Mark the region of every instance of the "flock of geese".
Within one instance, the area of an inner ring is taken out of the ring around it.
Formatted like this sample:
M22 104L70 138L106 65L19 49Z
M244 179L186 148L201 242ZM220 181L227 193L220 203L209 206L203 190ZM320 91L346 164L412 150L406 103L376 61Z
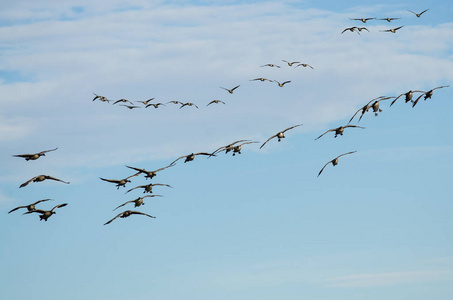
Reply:
M121 179L111 179L100 177L101 180L115 185L117 189L121 187L125 188L127 184L131 183L131 179L143 174L146 180L152 180L156 177L157 173L173 167L180 161L187 163L192 161L199 156L210 158L222 152L226 154L231 152L233 156L241 154L242 146L260 143L249 139L241 139L211 151L192 153L180 156L167 165L158 169L150 171L145 169L131 166L125 166L134 173L129 176ZM435 90L448 87L449 85L435 87L428 91L416 90L410 90L397 96L380 96L369 101L354 113L347 124L327 130L314 139L317 140L331 132L333 133L335 138L344 134L345 129L350 128L365 129L365 127L349 124L359 115L358 123L367 112L372 111L376 117L382 110L379 102L392 100L389 107L393 106L398 99L404 97L406 103L410 102L414 108L422 97L425 101L431 98ZM131 101L127 99L111 100L104 96L95 94L94 100L121 105L131 109L142 107L146 108L151 107L157 108L170 103L180 105L180 109L187 106L192 106L198 109L197 105L191 102L183 102L174 100L163 103L151 103L156 98L152 98L142 101L135 101L143 106L136 105ZM148 194L125 202L117 206L115 210L127 205L133 205L135 209L145 204L144 199L150 197L163 197L153 194L153 187L161 187L174 188L168 184L160 183L150 183L133 187L124 192L127 194L135 190L141 190L143 194ZM48 210L37 209L35 205L52 200L50 199L42 199L30 204L14 208L7 213L11 213L22 208L28 210L23 214L40 213L40 219L45 221L54 214L56 209L66 206L67 203L59 204ZM296 124L278 132L271 136L259 146L260 150L271 140L275 139L279 142L285 138L285 133L304 124ZM18 188L22 188L33 182L41 182L45 180L52 180L68 184L70 183L48 175L38 175L21 184ZM156 217L139 211L131 210L125 210L115 216L103 225L109 224L118 218L126 218L132 215L142 215L152 218ZM23 158L27 161L36 160L57 149L56 148L36 153L13 155L15 157ZM329 164L338 165L340 157L356 153L358 151L351 151L339 155L324 164L317 175L319 177ZM297 61L281 60L289 67L294 68L301 67L314 69L311 65ZM280 88L292 81L289 80L281 82L261 77L250 79L250 81L275 82ZM241 85L237 85L231 88L219 87L229 93L233 94ZM353 31L368 30L365 28L350 27L345 29L342 33L348 30ZM216 99L209 102L206 106L221 103L225 105L224 101ZM259 67L282 68L278 65L269 63ZM361 18L352 20L358 20L364 23L375 18ZM377 20L385 20L389 22L401 18L385 18ZM418 18L429 9L418 14L413 12ZM394 32L403 26L389 31Z

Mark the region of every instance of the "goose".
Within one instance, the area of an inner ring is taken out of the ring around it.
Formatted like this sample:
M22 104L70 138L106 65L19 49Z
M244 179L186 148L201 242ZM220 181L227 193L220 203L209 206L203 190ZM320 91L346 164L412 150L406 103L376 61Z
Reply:
M25 154L13 155L13 157L18 157L25 158L26 161L33 160L35 160L41 157L41 156L45 156L45 153L57 150L59 148L57 147L58 148L42 151L37 153L31 154Z
M193 106L197 108L198 110L198 106L193 103L189 102L182 104L180 108L180 109L186 106Z
M381 96L371 100L364 106L358 110L356 112L351 118L348 123L349 124L358 113L361 112L361 115L358 122L360 122L361 119L366 112L372 107L374 112L377 117L377 111L382 111L380 110L379 109L379 101L389 99L394 97L391 97ZM375 102L377 99L377 103L375 103L371 104L374 100Z
M394 20L400 19L402 18L381 18L377 20L387 20L385 21L390 22Z
M338 159L343 156L345 155L352 154L358 151L351 151L353 152L348 152L340 155L335 158L332 160L326 163L323 168L322 168L318 174L318 178L323 171L326 166L330 163L332 163L333 166L336 166L338 163Z
M308 67L312 69L314 69L312 66L305 63L301 63L295 66L295 68L296 68L300 66L304 67Z
M152 171L148 171L144 169L128 166L126 166L126 167L134 170L139 172L138 174L142 173L145 174L145 178L148 179L148 178L150 179L154 178L157 174L156 173L165 169L174 166L172 165L168 165L168 166L160 168L156 170Z
M292 81L286 81L282 83L279 82L275 80L273 81L277 83L279 87L283 87L286 83L290 83Z
M351 118L348 123L349 124L357 114L357 113L361 112L361 115L358 122L360 122L360 121L364 114L368 111L370 107L368 103L367 105L364 106L358 110L356 112Z
M208 106L212 104L215 103L215 104L222 103L225 105L225 102L224 102L220 100L213 100L206 105Z
M375 19L377 18L357 18L351 19L350 17L350 20L357 20L363 22L361 23L365 23L369 20Z
M273 64L266 64L259 67L267 67L265 66L271 67L282 68L280 66Z
M259 143L255 141L248 141L250 142L245 142L241 144L234 146L232 150L233 152L232 156L233 155L234 157L237 152L237 154L241 154L242 146L248 144L255 143Z
M335 138L339 135L343 135L344 129L349 127L354 128L358 128L365 129L365 128L360 126L354 125L344 125L346 126L342 126L332 129L328 130L315 139L316 140L320 138L324 135L330 132L334 131L335 133L334 139Z
M149 104L149 102L155 99L154 97L149 99L148 99L144 101L136 101L136 102L144 104L145 106Z
M239 140L225 146L223 146L217 149L213 152L212 152L208 158L212 156L215 156L215 154L221 151L225 150L225 154L233 150L235 144L242 142L251 141L249 140Z
M54 214L56 214L57 213L53 211L57 208L63 207L67 205L67 203L62 203L64 204L60 204L54 207L50 210L49 211L38 209L37 209L23 213L25 214L36 213L40 213L40 221L45 220L46 222L48 218Z
M434 90L442 88L449 87L449 85L447 86L440 86L432 89L426 92L423 92L413 103L412 107L414 107L418 102L420 98L424 96L424 100L426 100L432 97Z
M119 105L122 106L129 108L129 109L140 108L140 106L130 105Z
M109 102L111 101L106 98L106 97L98 95L94 93L93 93L95 96L92 101L96 101L94 100L98 99L103 102Z
M241 85L236 85L238 86L233 87L235 88L229 89L223 87L219 87L227 91L231 94L233 94L233 91L239 87Z
M35 205L37 205L39 203L51 200L52 199L41 199L43 200L39 200L31 204L24 206L20 206L13 209L8 212L8 214L17 210L21 208L27 208L28 212L36 210L35 209Z
M365 27L357 27L357 29L360 33L362 30L365 30L369 32L371 32Z
M276 134L272 136L261 145L260 148L261 149L267 142L276 137L278 138L278 142L280 142L282 138L285 138L284 133L289 130L299 126L301 126L304 124L298 124L285 129L286 130L281 131Z
M120 99L114 102L113 105L114 105L120 102L125 103L126 103L126 102L131 104L132 105L134 104L132 102L128 100L123 98L124 99Z
M404 26L400 26L396 28L385 30L380 30L380 32L387 32L396 33L396 31L405 26L403 25Z
M398 96L391 102L390 106L392 106L400 97L405 96L405 103L410 102L408 101L414 102L412 101L413 93L418 92L424 93L422 92L424 91L416 90L413 91L411 90L406 93L404 93Z
M183 103L179 101L173 100L174 101L170 101L165 104L168 104L169 103L182 105Z
M167 184L159 184L161 183L151 184L151 183L147 185L141 185L128 190L128 191L125 192L128 193L133 190L138 188L142 188L144 189L143 193L152 193L152 190L153 186L166 186L171 188L173 187Z
M372 109L375 114L375 116L378 116L378 112L382 112L382 109L380 109L379 104L380 101L386 100L394 98L395 97L382 97L381 99L377 100L375 100L372 104L371 102L368 104L371 109Z
M267 81L271 82L273 81L265 78L260 77L258 78L257 78L249 80L250 81L263 81L261 82Z
M136 199L129 201L126 202L120 205L113 210L113 211L129 203L134 203L134 207L138 207L145 204L143 200L144 198L149 197L162 197L162 195L145 195L147 196L139 197Z
M151 103L146 105L145 108L147 108L151 106L154 106L152 107L157 108L161 105L165 106L165 104L158 102L160 103L154 103L156 104Z
M427 9L419 13L416 13L410 10L407 10L410 12L414 14L419 18L420 18L422 14L429 10L430 9Z
M288 65L288 66L292 67L293 65L294 64L301 63L297 61L291 62L284 60L282 60L282 61L287 63Z
M39 175L32 178L24 183L21 184L19 188L21 188L27 186L29 183L34 182L39 182L43 181L47 179L49 179L65 183L65 184L69 184L71 182L66 182L62 180L56 178L48 175Z
M119 217L121 218L125 218L130 216L134 214L138 214L147 216L151 218L157 218L155 217L138 211L134 211L128 210L119 214L115 217L104 224L105 225L109 224L114 220Z
M121 186L125 187L126 183L131 182L129 179L133 177L137 176L142 172L139 172L135 174L130 176L123 179L108 179L102 178L100 177L101 180L112 183L115 183L117 187L118 190L120 186Z
M357 27L355 26L347 28L346 28L340 33L342 34L347 31L349 30L351 32L356 32L360 35L361 34L357 31L356 31Z
M182 156L173 161L170 165L172 166L173 165L179 160L183 158L185 158L184 163L191 161L193 161L196 155L204 155L211 156L211 154L209 153L204 152L201 152L197 153L192 153L188 155Z

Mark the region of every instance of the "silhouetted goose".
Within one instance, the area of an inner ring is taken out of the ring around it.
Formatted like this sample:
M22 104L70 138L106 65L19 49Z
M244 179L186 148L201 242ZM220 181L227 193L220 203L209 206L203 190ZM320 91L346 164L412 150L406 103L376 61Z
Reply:
M332 129L328 130L315 139L316 140L320 138L324 135L330 132L335 132L334 138L335 138L339 135L343 135L344 129L349 127L354 128L359 128L364 129L364 127L362 127L354 125L344 125L346 126L342 126Z
M249 140L239 140L225 146L223 146L217 149L213 152L212 152L208 158L212 156L215 156L215 154L224 150L225 150L225 154L233 150L235 144L242 142L251 141Z
M169 103L182 105L183 103L179 101L174 100L172 101L167 102L167 105Z
M284 60L282 60L282 61L287 63L289 67L290 65L290 67L294 65L292 64L301 63L297 61L291 62Z
M338 163L338 159L342 156L350 154L357 152L358 151L353 151L351 152L345 153L338 156L332 160L326 163L323 168L322 168L318 174L318 178L321 173L322 173L324 169L328 164L332 163L333 166L336 166Z
M106 97L98 95L94 93L93 93L95 96L93 99L94 102L97 98L98 99L103 102L109 102L111 101L106 98Z
M114 102L113 105L114 105L120 102L125 103L130 103L132 106L133 104L132 102L128 100L123 98L124 99L120 99Z
M380 30L380 32L389 32L396 33L396 31L405 26L403 25L404 26L400 26L396 28L385 30Z
M385 21L390 22L394 20L400 19L402 18L381 18L377 20L387 20Z
M21 208L27 208L28 212L36 210L35 209L35 205L37 205L39 203L51 200L52 199L41 199L43 200L39 200L31 204L24 206L20 206L13 209L8 212L8 214L17 210Z
M154 178L157 174L156 173L165 169L173 166L174 165L169 165L153 171L148 171L144 169L128 166L125 167L135 170L139 172L139 174L141 173L145 174L145 178L148 179L148 178L150 179Z
M45 153L52 151L54 151L58 149L58 146L57 148L49 150L47 150L32 154L25 154L13 155L13 157L18 157L25 158L26 161L31 160L35 160L41 157L41 156L45 156Z
M201 152L197 153L192 153L188 155L182 156L177 159L170 164L171 166L173 165L179 160L183 158L185 158L184 163L194 160L195 156L200 155L204 155L211 156L211 154L209 153L204 152Z
M129 108L129 109L140 108L140 106L130 105L119 105L122 106Z
M198 110L198 106L193 103L189 102L182 104L180 108L180 109L186 106L193 106L197 108Z
M414 107L418 102L420 98L424 96L424 100L426 100L432 97L433 93L434 90L442 88L449 87L449 85L447 86L440 86L432 89L426 92L423 92L413 103L412 107Z
M276 137L278 138L278 141L279 143L282 138L285 138L284 133L289 130L299 126L301 126L304 124L299 124L290 127L284 130L279 132L276 134L272 136L261 145L260 148L261 149L267 142Z
M248 144L255 143L259 143L255 141L251 141L249 142L245 142L241 144L237 145L232 148L233 154L231 155L235 156L236 153L241 154L242 146Z
M363 22L361 23L365 23L369 20L375 19L377 18L359 18L351 19L350 17L350 20L357 20Z
M292 82L290 81L286 81L282 83L279 82L275 80L273 81L277 83L279 87L282 87L286 84Z
M355 112L355 113L351 118L348 123L349 124L357 114L357 113L361 112L361 115L358 122L360 122L360 121L363 116L371 107L370 103L371 104L374 101L378 99L382 99L382 101L385 97L386 99L390 98L385 96L382 96L375 98L371 100L364 106Z
M227 91L231 94L233 94L233 91L239 87L241 85L236 85L238 86L233 87L235 88L229 89L223 87L219 87Z
M340 33L342 34L347 31L354 32L356 32L360 35L361 34L357 31L356 31L357 27L355 26L347 28L346 28Z
M117 187L118 190L120 186L121 186L125 187L126 183L131 182L129 179L133 177L137 176L142 172L139 172L135 174L130 176L123 179L110 179L100 178L101 180L112 183L115 183Z
M295 66L295 68L296 68L300 66L304 67L308 67L312 69L314 69L312 66L305 63L301 63Z
M145 106L149 104L149 102L155 99L154 97L149 99L148 99L144 101L136 101L136 102L144 104Z
M119 217L121 218L125 218L130 216L134 214L138 214L147 216L151 218L157 218L155 217L138 211L134 211L128 210L119 214L115 217L104 224L105 225L109 224L110 223L114 220Z
M142 188L144 189L143 193L152 193L152 190L153 186L166 186L171 188L173 187L167 184L159 184L161 183L151 184L152 183L145 185L141 185L128 190L126 193L127 193L135 189Z
M257 78L249 80L250 81L263 81L261 82L267 81L271 82L273 81L265 78L259 77L261 78Z
M134 207L138 207L145 204L143 200L144 198L149 197L162 197L162 195L145 195L147 196L139 197L137 199L125 202L125 203L120 205L113 210L115 210L129 203L134 203Z
M262 67L267 67L265 66L271 67L282 68L280 66L273 64L266 64L261 66Z
M362 30L365 30L369 32L369 30L365 27L357 27L357 29L360 33Z
M36 213L40 213L40 221L43 220L47 221L48 218L54 214L56 214L57 213L53 211L57 208L63 207L67 205L67 203L62 203L64 204L60 204L54 207L50 210L49 211L38 209L37 209L23 213L25 214Z
M371 109L372 109L375 114L375 116L378 116L378 112L382 112L382 109L380 109L379 102L385 100L387 100L395 97L382 97L378 100L373 101L375 102L370 101L368 104Z
M225 105L225 102L224 102L220 100L213 100L206 105L208 106L212 104L215 103L215 104L222 103Z
M429 10L430 9L427 9L419 13L416 13L410 10L407 10L410 12L414 14L419 18L420 18L422 14Z
M157 108L161 105L165 106L165 104L161 103L154 103L156 104L151 103L149 104L148 104L144 107L147 108L151 106L154 106L152 107Z
M411 90L406 93L404 93L398 96L391 102L390 106L392 106L400 97L405 96L405 103L410 102L408 101L414 102L412 101L413 93L418 92L424 93L422 92L424 91L416 90L413 91Z
M39 182L43 181L47 179L49 179L61 182L67 184L71 183L70 182L66 182L64 181L51 176L45 175L39 175L34 177L22 184L21 184L19 188L25 187L26 186L31 182Z

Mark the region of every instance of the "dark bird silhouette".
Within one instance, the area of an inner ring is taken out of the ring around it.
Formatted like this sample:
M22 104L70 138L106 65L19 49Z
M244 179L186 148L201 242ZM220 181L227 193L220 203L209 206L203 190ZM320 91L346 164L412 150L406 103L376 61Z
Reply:
M412 107L413 107L417 104L420 99L420 98L424 96L424 100L426 100L432 97L434 90L442 88L449 87L449 85L447 86L440 86L432 89L426 92L423 92L413 103Z
M225 146L223 146L217 149L213 152L212 152L208 158L212 156L216 156L214 155L224 150L225 150L225 154L226 154L231 151L233 151L234 145L241 142L251 141L249 140L239 140Z
M260 77L258 78L257 78L249 80L250 81L263 81L261 82L267 81L271 82L273 81L265 78Z
M220 100L213 100L206 105L208 106L212 104L215 103L215 104L222 103L225 105L225 102L224 102Z
M404 26L400 26L396 28L385 30L380 30L380 32L387 32L396 33L396 31L405 26L403 25Z
M54 207L50 210L46 211L46 210L37 209L23 213L25 214L36 213L40 213L40 221L45 220L46 222L48 218L54 214L56 214L57 213L53 211L57 208L63 207L67 205L67 203L62 203L64 204L60 204Z
M157 174L156 173L165 169L174 166L172 165L168 165L168 166L160 168L156 170L152 171L148 171L144 169L128 166L126 166L126 167L134 170L139 172L138 174L134 174L133 176L137 175L141 173L145 174L145 178L148 179L148 178L150 179L154 178Z
M129 179L133 177L137 176L142 172L139 172L135 174L130 176L123 179L110 179L100 178L101 180L112 183L115 183L117 187L118 190L120 186L121 186L125 187L126 183L131 182Z
M185 158L184 163L191 161L193 161L197 155L204 155L211 156L211 154L209 153L204 152L201 152L197 153L192 153L188 155L182 156L173 161L170 165L172 166L173 165L179 160L183 158Z
M391 99L395 97L381 97L381 98L377 100L371 101L368 104L371 109L372 109L375 114L375 116L378 116L378 112L382 112L382 108L381 110L380 107L379 102L385 100Z
M261 66L262 67L267 67L265 66L271 67L282 68L280 66L273 64L266 64Z
M375 19L377 18L357 18L351 19L350 17L350 20L357 20L363 22L361 23L365 23L369 20Z
M312 69L314 69L312 66L305 63L301 63L295 66L295 68L296 68L300 66L304 67L308 67Z
M365 30L369 32L369 30L365 27L357 27L357 29L360 33L362 30Z
M361 115L358 122L360 122L361 119L366 112L371 108L375 111L376 114L379 109L379 101L388 99L393 98L393 97L380 96L371 100L364 106L355 112L355 113L351 118L348 123L349 124L358 113L361 112ZM376 100L378 101L377 103L373 103L373 101L377 101Z
M132 102L128 100L123 98L124 99L120 99L114 102L113 105L114 105L120 102L125 103L130 103L132 106L133 104Z
M193 103L189 102L182 104L180 108L180 109L186 106L193 106L197 108L198 110L198 106Z
M279 87L282 87L286 84L292 82L290 81L286 81L282 83L279 82L275 80L273 81L277 83Z
M133 190L135 189L142 188L144 189L143 193L152 193L152 190L153 186L166 186L171 188L173 187L167 184L159 184L161 183L151 184L152 183L145 185L141 185L128 190L126 193L128 193Z
M106 98L106 97L98 95L94 93L93 93L95 96L93 99L94 102L97 98L98 99L103 102L109 102L111 101Z
M28 212L33 211L35 210L35 206L39 203L51 200L52 199L41 199L43 200L39 200L31 204L24 206L20 206L13 209L8 212L8 214L17 210L21 208L27 208Z
M18 157L25 158L26 161L33 160L35 160L41 157L41 156L45 156L45 153L57 150L58 148L57 146L57 148L49 150L47 150L32 154L25 154L13 155L13 157Z
M422 93L424 92L419 90L415 90L413 91L411 90L406 93L404 93L398 96L391 102L390 106L392 106L400 97L405 96L405 103L410 102L408 101L414 102L412 101L413 93L419 92Z
M157 108L161 105L165 106L165 104L158 102L160 103L151 103L146 105L145 108L147 108L151 106L154 106L152 107Z
M140 108L140 106L130 105L119 105L122 106L129 108L129 109Z
M390 22L394 20L400 19L402 18L381 18L377 20L387 20L385 21Z
M289 130L299 126L301 126L304 124L298 124L285 129L286 130L281 131L276 134L272 136L261 145L260 148L261 149L267 142L276 137L278 138L278 142L280 142L282 138L285 138L284 133Z
M51 176L45 175L39 175L34 177L22 184L21 184L19 188L25 187L26 186L31 182L39 182L43 181L47 179L49 179L65 183L65 184L69 184L71 182L66 182L64 181Z
M357 29L357 27L355 26L347 28L346 28L340 33L342 34L347 31L354 32L356 32L360 35L361 34L357 31L356 31Z
M105 225L109 224L114 220L119 217L121 218L125 218L130 216L134 214L138 214L147 216L151 218L157 218L155 217L138 211L134 211L128 210L119 214L115 217L104 224Z
M293 64L301 63L297 61L291 62L284 60L282 60L282 61L287 63L289 67L290 65L290 67L294 65Z
M182 105L183 103L179 101L174 100L172 101L167 102L167 105L169 103Z
M332 129L328 130L315 139L316 140L320 138L324 135L330 132L335 132L334 138L335 138L339 135L343 135L344 129L349 127L354 128L359 128L364 129L364 127L362 127L354 125L344 125L346 126L342 126Z
M321 173L322 173L324 169L328 164L332 163L333 166L336 166L338 163L338 159L343 156L346 155L351 154L356 152L358 151L353 151L351 152L345 153L338 156L332 160L326 163L323 168L322 168L318 174L318 178Z
M149 99L148 99L144 101L136 101L136 102L144 104L145 106L149 104L149 102L155 99L154 97Z
M126 202L120 205L113 210L115 210L129 203L134 203L134 207L138 207L145 204L143 200L144 198L151 197L162 197L162 195L145 195L147 196L139 197L136 199L129 201Z
M429 10L430 9L427 9L419 13L414 12L410 10L407 10L417 16L419 18L420 18L422 14Z
M241 85L236 85L238 86L233 87L235 88L229 89L223 87L219 87L227 91L231 94L233 94L233 91L239 87Z
M234 146L233 145L233 150L232 148L233 154L231 155L235 156L237 154L235 153L240 154L241 154L242 146L248 144L255 143L259 143L256 141L248 141L250 142L245 142L241 144Z

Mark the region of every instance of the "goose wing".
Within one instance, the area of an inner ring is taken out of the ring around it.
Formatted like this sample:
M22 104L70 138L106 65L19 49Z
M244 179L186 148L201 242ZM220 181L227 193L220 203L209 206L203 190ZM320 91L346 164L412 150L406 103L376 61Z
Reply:
M39 176L36 176L32 178L25 182L21 184L19 188L25 187L26 186L31 182Z
M148 186L146 185L139 185L141 186L137 186L133 188L132 188L125 192L126 193L128 193L133 190L139 188L145 188Z
M333 129L330 129L325 132L319 136L314 140L316 140L320 138L329 132L337 130L335 129L337 128Z
M112 221L121 216L124 212L120 213L112 219L105 223L103 224L105 225L110 224Z
M8 214L17 210L21 208L27 208L27 206L21 206L17 207L9 211Z
M128 201L120 205L114 209L113 210L113 211L129 203L135 202L135 200L131 200L129 201Z
M117 183L117 184L122 180L112 179L108 179L102 178L100 177L101 180L112 183Z
M57 205L50 210L51 212L57 208L63 207L68 205L68 203L65 203Z
M130 214L138 214L147 216L151 218L157 218L148 214L137 211L130 211Z
M46 177L44 178L49 179L65 183L65 184L69 184L71 182L67 182L51 176L47 175L44 176Z
M328 164L329 164L334 160L330 160L332 161L327 162L319 172L317 176L318 178L320 175Z
M43 154L49 152L54 151L58 149L58 147L54 148L56 149L45 150L38 153L39 154Z

